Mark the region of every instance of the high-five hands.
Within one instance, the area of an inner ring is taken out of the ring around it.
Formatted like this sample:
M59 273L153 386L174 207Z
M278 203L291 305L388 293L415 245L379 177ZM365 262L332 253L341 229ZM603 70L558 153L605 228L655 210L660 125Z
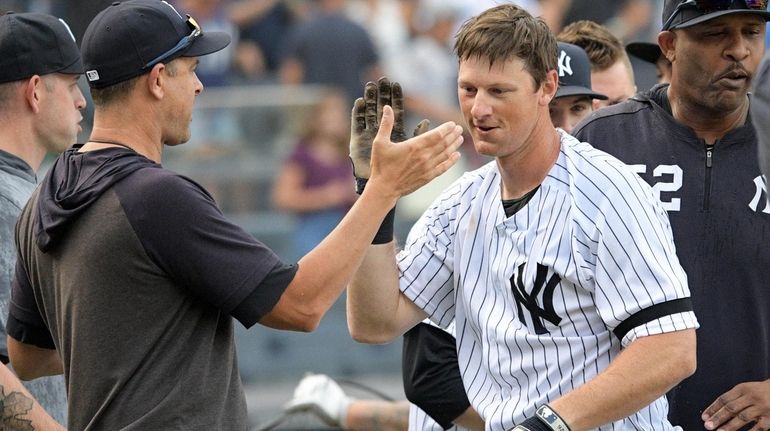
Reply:
M392 83L386 78L381 78L378 83L368 82L365 87L364 97L356 100L352 113L351 126L350 156L353 163L355 176L360 179L376 179L381 193L391 193L397 198L412 192L447 170L460 159L457 150L462 143L462 128L452 122L448 122L428 132L429 124L428 120L423 120L415 131L415 137L407 140L404 130L403 94L399 83Z

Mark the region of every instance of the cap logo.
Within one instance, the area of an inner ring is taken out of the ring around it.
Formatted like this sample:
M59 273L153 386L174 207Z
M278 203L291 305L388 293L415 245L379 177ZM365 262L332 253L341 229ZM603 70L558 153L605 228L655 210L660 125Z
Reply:
M63 24L73 41L73 42L77 42L76 41L75 37L67 23L62 19L60 17L58 20Z
M87 71L86 72L86 76L89 82L91 82L96 81L100 79L98 72L95 70L89 70Z
M172 9L180 19L184 20L184 17L175 9L173 5L164 0L163 0L160 2L166 5Z
M558 60L558 71L559 77L563 77L567 74L571 76L573 75L573 71L571 67L571 57L567 55L567 53L563 50L560 52L560 56Z

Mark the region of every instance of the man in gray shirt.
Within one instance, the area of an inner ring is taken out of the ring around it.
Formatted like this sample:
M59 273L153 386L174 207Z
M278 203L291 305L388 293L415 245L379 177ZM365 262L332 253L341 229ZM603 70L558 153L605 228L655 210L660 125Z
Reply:
M0 316L0 358L4 364L9 362L4 321L8 313L11 284L17 254L14 242L14 227L21 210L36 187L35 173L47 152L61 152L75 142L82 118L80 111L87 105L77 83L83 68L76 42L65 22L52 16L32 13L0 15ZM27 389L58 422L66 423L67 407L63 376L37 379L26 383ZM14 391L8 383L3 382L5 397Z

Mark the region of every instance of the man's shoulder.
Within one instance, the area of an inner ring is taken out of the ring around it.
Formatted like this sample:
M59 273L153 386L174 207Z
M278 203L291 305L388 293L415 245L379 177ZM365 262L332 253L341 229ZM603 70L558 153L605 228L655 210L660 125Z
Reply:
M614 128L628 120L629 116L639 115L639 113L651 110L653 103L646 93L638 93L638 94L623 102L604 108L595 111L580 122L573 131L573 135L579 138L586 132L591 131Z
M116 184L115 190L122 202L133 201L138 201L144 204L157 203L162 204L189 198L189 196L209 196L205 189L189 178L170 170L151 166L138 170Z

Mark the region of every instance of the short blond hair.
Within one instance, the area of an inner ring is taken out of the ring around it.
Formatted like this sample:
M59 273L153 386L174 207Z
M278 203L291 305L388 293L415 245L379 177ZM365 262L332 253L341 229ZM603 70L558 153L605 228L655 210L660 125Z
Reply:
M633 82L633 69L631 63L624 46L621 40L611 33L608 28L595 22L586 20L581 20L573 23L565 27L557 36L557 41L573 44L582 48L588 55L592 71L604 71L611 67L619 61L622 61L627 68Z
M463 61L472 58L485 59L489 61L490 66L498 61L506 61L515 57L523 61L525 68L534 79L536 87L545 81L548 71L556 69L557 53L557 46L555 38L544 21L531 15L523 9L513 4L503 4L487 10L465 22L457 34L454 49L459 60Z

